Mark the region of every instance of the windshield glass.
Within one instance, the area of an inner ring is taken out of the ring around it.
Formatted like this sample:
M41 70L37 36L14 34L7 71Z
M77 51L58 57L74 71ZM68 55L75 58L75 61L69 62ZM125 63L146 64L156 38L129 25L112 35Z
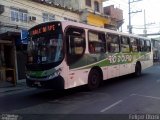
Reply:
M28 45L28 63L31 64L41 64L57 62L61 61L63 58L63 54L62 50L63 46L62 38L62 34L61 32L57 33L59 32L54 33L53 31L49 31L42 34L39 34L35 36L30 36L30 39Z

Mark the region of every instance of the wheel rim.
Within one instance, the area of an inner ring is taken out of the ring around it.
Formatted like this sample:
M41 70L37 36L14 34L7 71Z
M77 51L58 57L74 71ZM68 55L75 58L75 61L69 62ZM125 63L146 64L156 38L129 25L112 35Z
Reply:
M95 73L91 79L91 84L95 86L98 84L99 79L99 75Z
M98 88L100 83L100 76L99 72L95 71L93 72L92 72L89 83L89 86L91 90Z

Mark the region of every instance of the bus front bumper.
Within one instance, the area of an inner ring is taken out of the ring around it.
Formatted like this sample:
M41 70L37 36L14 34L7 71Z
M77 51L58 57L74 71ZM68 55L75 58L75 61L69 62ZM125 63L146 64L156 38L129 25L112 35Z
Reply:
M49 80L40 80L36 79L38 80L34 79L28 79L30 78L26 77L26 82L27 86L32 87L41 88L50 89L63 90L64 88L64 79L60 76L58 76L54 78Z

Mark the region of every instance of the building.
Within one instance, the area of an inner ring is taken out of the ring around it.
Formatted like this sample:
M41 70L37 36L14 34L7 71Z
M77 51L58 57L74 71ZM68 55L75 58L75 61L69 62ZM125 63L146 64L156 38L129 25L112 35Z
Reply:
M110 16L111 19L109 24L106 24L105 28L114 29L114 30L118 29L122 26L123 22L123 11L122 10L118 8L114 8L114 5L109 6L105 7L104 8L104 14Z
M70 9L77 10L80 12L80 22L96 26L100 27L104 27L109 28L111 26L115 28L116 29L117 29L117 25L115 25L116 23L113 24L112 19L112 18L109 14L105 14L103 6L103 2L108 1L106 0L44 0L43 3L44 1L50 4L53 4L68 8ZM42 1L40 0L33 0L36 1Z
M104 9L102 3L107 0L22 0L1 0L0 3L0 54L1 52L0 59L0 76L1 80L6 80L6 79L16 84L17 80L19 81L20 80L25 78L25 70L26 56L25 51L22 51L21 47L22 47L20 43L24 42L20 40L24 39L25 40L26 35L26 31L33 26L43 22L51 21L56 20L66 20L85 23L86 24L94 25L100 27L111 28L117 29L120 25L119 26L119 21L118 19L111 16L113 14L109 14L107 13L112 13L113 10L109 12L105 12L108 10ZM22 46L26 48L27 45ZM120 18L122 18L121 15Z
M78 10L80 13L80 22L96 26L101 27L117 30L123 23L123 12L122 10L118 8L114 8L114 6L113 5L105 7L103 7L103 2L108 1L106 0L45 0L42 2L46 2L46 3L58 5L63 7L75 10ZM33 0L36 1L42 1L40 0Z

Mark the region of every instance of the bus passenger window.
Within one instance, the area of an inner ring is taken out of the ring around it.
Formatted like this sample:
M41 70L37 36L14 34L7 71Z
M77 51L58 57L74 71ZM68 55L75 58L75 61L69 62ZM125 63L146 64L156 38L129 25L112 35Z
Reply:
M89 49L89 52L92 53L105 53L106 51L106 47L105 34L100 32L94 31L89 31L88 36L89 34L89 47L88 45Z
M144 52L144 40L140 39L139 44L139 48L141 52Z
M151 44L149 40L144 40L144 51L147 52L151 51Z
M136 38L130 38L131 50L133 52L138 52L138 43L137 45L138 42Z
M109 34L106 36L107 40L107 46L108 52L114 53L115 52L119 52L120 51L119 46L120 48L119 43L119 36L117 35L111 34Z
M125 53L128 52L130 52L130 48L129 39L130 38L122 36L121 39L121 51Z

